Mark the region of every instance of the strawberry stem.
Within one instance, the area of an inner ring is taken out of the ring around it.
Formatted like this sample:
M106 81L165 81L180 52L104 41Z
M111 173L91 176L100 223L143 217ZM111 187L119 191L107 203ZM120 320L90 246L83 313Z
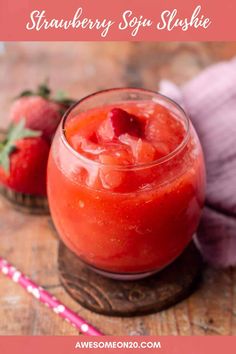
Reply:
M43 84L39 85L37 90L36 93L37 95L42 97L46 99L49 99L51 92L52 91L48 88L47 84Z
M46 82L39 85L36 91L30 90L28 90L28 89L21 92L20 95L17 96L16 99L23 97L36 96L41 96L41 97L46 99L50 99L50 97L51 91L47 85L47 80Z
M62 110L62 113L73 104L75 103L75 100L70 99L64 91L60 90L56 93L55 97L51 97L51 91L49 88L47 84L47 80L46 79L45 83L40 84L37 89L36 91L29 90L25 90L21 92L19 96L15 97L15 99L21 98L22 97L39 96L47 100L51 100L55 102L64 106Z

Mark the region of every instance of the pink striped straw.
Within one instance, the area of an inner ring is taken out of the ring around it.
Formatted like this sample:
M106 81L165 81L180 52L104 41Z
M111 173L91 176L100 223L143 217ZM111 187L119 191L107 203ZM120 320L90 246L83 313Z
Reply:
M87 335L98 336L104 335L91 325L87 323L84 319L71 310L58 300L52 295L41 287L36 284L10 264L4 259L0 257L0 271L11 279L18 284L38 300L50 308L57 314L63 318L68 322L72 324L72 326L77 328L81 332Z

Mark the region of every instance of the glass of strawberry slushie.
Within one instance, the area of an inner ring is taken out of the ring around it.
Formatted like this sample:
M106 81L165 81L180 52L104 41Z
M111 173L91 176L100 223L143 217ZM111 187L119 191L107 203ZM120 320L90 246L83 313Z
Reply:
M202 150L194 128L183 110L171 100L157 93L141 89L122 88L101 91L82 99L67 111L55 135L50 154L48 166L48 196L52 217L59 234L65 245L90 267L101 274L120 279L138 279L154 273L164 268L179 256L190 242L197 228L204 202L205 184L205 171Z

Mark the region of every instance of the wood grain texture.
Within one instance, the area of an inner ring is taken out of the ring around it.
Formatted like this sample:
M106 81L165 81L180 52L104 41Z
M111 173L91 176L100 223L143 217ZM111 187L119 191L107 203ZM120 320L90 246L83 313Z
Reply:
M53 89L64 89L75 98L79 98L98 89L128 85L157 89L159 80L163 78L171 79L179 85L197 74L204 68L217 61L229 59L236 55L236 43L117 43L113 42L101 43L38 43L6 43L6 54L0 56L0 127L5 127L8 123L8 112L12 98L21 90L39 83L48 76ZM133 335L236 335L236 269L220 270L206 268L201 287L186 300L171 308L160 313L132 318L108 317L93 313L77 304L65 291L60 284L57 271L57 250L58 242L49 225L49 217L28 215L15 210L4 198L0 196L0 254L51 292L67 305L84 317L106 334ZM32 298L14 283L0 275L0 335L76 335L77 331L67 323Z

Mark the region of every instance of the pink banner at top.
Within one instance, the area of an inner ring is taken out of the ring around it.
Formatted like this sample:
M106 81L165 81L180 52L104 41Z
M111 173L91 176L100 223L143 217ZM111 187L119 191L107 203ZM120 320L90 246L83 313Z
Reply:
M71 0L67 1L45 0L9 0L0 2L0 40L5 41L99 41L121 40L144 41L193 41L232 41L236 40L235 20L236 8L236 1L232 0L227 1L219 0L186 0L116 0L112 1L106 0Z

